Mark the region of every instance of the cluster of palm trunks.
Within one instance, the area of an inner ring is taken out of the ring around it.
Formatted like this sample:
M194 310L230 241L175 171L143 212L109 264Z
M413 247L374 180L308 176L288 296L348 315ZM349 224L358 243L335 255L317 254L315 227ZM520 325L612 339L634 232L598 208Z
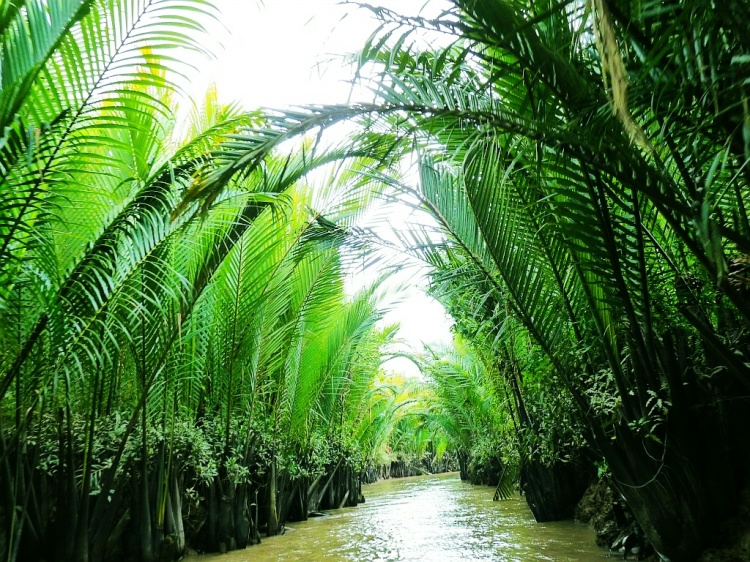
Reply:
M226 552L260 542L261 537L280 533L285 522L306 520L309 514L325 510L354 506L362 501L360 474L343 461L329 466L314 478L305 477L290 479L272 469L241 485L220 474L198 485L191 479L191 475L172 470L163 480L147 483L144 490L141 476L135 473L126 485L99 503L96 495L82 509L91 513L91 518L70 511L75 502L66 501L66 496L76 491L68 488L69 478L53 479L42 473L34 473L34 489L42 492L23 507L28 527L14 553L18 560L69 561L81 556L80 545L81 521L88 521L90 526L83 529L93 537L87 554L89 560L150 560L156 562L171 562L180 558L188 547L199 552ZM152 526L152 514L159 509L163 510L163 525ZM9 538L4 533L0 535L0 547L7 548ZM161 486L166 492L162 495L155 493ZM161 504L155 504L151 498L157 499Z

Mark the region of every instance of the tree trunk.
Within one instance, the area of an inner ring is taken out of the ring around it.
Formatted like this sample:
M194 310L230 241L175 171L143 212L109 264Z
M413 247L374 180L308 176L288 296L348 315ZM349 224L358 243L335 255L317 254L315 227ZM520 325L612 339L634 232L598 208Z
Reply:
M268 492L268 521L267 536L272 536L278 534L279 530L279 522L277 504L277 471L275 461L272 461L269 473Z

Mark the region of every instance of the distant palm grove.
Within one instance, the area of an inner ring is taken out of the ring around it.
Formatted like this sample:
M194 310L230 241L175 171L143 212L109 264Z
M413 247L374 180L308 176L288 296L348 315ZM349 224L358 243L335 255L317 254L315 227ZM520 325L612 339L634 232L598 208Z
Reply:
M316 511L362 502L361 483L384 477L459 469L464 480L496 486L496 499L522 491L538 521L569 518L589 485L601 480L645 553L675 562L750 559L750 5L746 0L456 0L436 19L417 18L366 5L381 25L362 45L352 77L372 90L371 102L270 111L221 105L214 90L178 120L174 81L186 52L201 52L207 19L221 16L221 0L0 0L0 553L3 561L174 561L190 549L209 552L243 548ZM379 281L354 293L345 279L390 246L429 267L430 293L455 319L453 346L435 345L412 357L423 377L390 376L380 367L394 352L398 328L381 322L387 303ZM404 225L387 241L359 223L372 207L397 198L433 219ZM418 174L403 174L406 161L417 161ZM347 138L328 132L343 123Z

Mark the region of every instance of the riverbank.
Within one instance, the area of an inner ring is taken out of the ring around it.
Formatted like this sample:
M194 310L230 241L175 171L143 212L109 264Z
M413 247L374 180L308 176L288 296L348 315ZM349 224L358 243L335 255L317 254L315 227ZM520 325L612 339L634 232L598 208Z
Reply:
M371 484L380 480L384 480L392 478L402 478L435 474L439 474L459 471L459 461L452 456L446 454L439 461L432 455L426 455L418 460L412 459L397 458L388 464L370 465L360 474L361 484Z

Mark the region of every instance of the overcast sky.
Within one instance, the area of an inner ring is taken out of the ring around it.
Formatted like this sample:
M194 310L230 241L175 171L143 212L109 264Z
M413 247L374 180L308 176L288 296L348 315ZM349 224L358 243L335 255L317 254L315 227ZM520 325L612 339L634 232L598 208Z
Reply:
M206 47L216 55L213 61L198 64L200 71L190 76L190 95L199 100L210 83L216 83L220 99L225 102L238 101L246 109L261 107L281 108L292 105L346 103L351 96L351 87L347 82L353 71L345 62L344 55L356 52L378 25L368 13L351 5L343 6L334 0L216 0L221 12L220 21L210 27L213 44ZM425 282L414 269L398 278L399 285L414 283L410 288L401 288L395 296L399 300L385 321L401 323L400 336L418 350L422 342L450 341L450 321L442 307L422 292ZM403 13L417 14L424 5L422 0L376 0L372 3L384 4ZM414 373L415 369L407 362L398 360L389 365L390 369ZM434 13L437 3L433 0L430 7Z
M227 99L240 99L250 107L279 107L297 104L346 102L350 89L346 81L351 77L351 69L344 64L342 55L356 52L378 25L369 12L338 0L214 0L221 11L220 24L211 26L211 35L222 47L211 49L217 56L209 68L202 69L195 85L201 87L213 80L220 84L220 93ZM445 3L441 0L372 0L371 3L411 15L435 15Z

